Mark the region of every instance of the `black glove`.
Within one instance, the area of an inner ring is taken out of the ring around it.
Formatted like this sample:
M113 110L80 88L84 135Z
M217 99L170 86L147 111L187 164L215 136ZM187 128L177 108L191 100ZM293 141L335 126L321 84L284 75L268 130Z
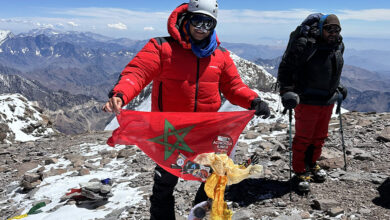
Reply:
M256 110L255 113L255 115L259 116L262 115L264 116L261 118L265 119L269 117L270 115L270 110L267 103L263 101L259 98L256 98L252 101L250 110Z
M282 105L287 109L294 109L299 103L299 97L296 93L289 91L291 92L287 92L282 95Z
M113 92L115 91L111 90L108 95L109 98L115 97L119 97L120 98L122 102L122 107L125 103L123 98L123 94L121 93L115 93Z
M242 164L241 165L246 168L247 167L250 165L254 165L259 163L260 157L257 153L254 153L249 159Z
M246 164L248 165L246 167L250 165L258 164L260 159L259 157L261 157L256 153L255 153L247 160Z
M346 98L348 93L347 88L342 85L339 85L338 90L342 95L343 96L343 100L345 100L345 98Z

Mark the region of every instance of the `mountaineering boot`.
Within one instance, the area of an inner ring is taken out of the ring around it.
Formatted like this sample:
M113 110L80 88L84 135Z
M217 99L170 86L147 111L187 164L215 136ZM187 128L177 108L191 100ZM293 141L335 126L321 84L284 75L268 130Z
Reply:
M313 176L314 181L316 182L320 182L321 183L325 181L326 179L327 174L325 170L321 168L317 163L316 165L311 168L310 170Z
M311 178L310 176L307 172L305 173L298 173L294 176L296 189L299 191L297 192L306 193L310 191L310 182Z

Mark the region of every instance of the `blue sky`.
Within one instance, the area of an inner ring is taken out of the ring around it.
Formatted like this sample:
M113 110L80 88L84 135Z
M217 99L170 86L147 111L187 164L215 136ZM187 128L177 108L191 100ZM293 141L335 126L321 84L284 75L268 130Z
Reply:
M220 11L219 9L217 32L221 41L260 44L284 45L288 39L289 33L309 14L314 12L333 13L339 16L343 29L342 33L345 39L361 39L368 42L373 39L385 42L390 36L390 1L381 0L377 1L358 0L354 1L327 0L321 1L298 1L276 0L271 1L253 0L219 0ZM10 30L15 33L26 32L31 29L36 28L49 27L64 31L72 30L79 31L89 31L117 38L124 37L135 39L144 39L158 36L167 35L166 26L166 21L171 11L185 1L179 0L76 0L0 0L0 30ZM356 46L365 47L360 43L356 43Z

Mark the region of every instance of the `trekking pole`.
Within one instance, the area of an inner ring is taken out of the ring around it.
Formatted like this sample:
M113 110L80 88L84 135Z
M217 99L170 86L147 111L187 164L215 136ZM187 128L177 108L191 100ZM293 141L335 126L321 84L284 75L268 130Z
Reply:
M344 158L344 168L345 172L347 170L346 153L346 149L344 139L342 123L341 110L341 105L343 98L342 94L340 93L339 92L338 96L336 112L336 114L340 114L339 115L340 131L342 143Z
M296 93L292 92L287 92L282 95L282 100L283 106L286 108L282 111L284 115L287 111L288 109L289 113L289 165L290 185L290 201L292 201L292 112L295 107L299 104L299 97Z
M292 109L289 109L289 167L290 185L290 201L292 201Z

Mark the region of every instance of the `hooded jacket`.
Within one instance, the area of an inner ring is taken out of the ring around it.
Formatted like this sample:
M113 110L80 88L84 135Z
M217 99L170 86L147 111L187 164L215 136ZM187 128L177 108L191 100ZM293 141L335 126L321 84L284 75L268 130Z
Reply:
M337 99L337 89L340 85L340 78L344 62L343 59L344 45L341 36L339 42L334 45L328 45L320 39L316 39L304 37L300 37L291 43L291 48L287 50L284 54L278 70L278 80L281 87L280 92L293 91L300 96L300 102L304 104L317 105L328 105L333 104Z
M179 30L182 26L183 21L188 8L188 4L183 4L175 9L171 14L168 20L168 27L169 37L152 38L144 47L130 62L123 71L118 82L110 93L111 97L121 93L125 105L139 94L143 88L153 81L152 96L152 111L177 112L213 112L218 111L221 105L221 96L220 92L233 104L249 109L251 105L252 100L259 96L242 82L235 65L227 50L219 46L220 43L217 37L218 46L210 56L203 58L199 58L191 51L191 45L181 34Z

